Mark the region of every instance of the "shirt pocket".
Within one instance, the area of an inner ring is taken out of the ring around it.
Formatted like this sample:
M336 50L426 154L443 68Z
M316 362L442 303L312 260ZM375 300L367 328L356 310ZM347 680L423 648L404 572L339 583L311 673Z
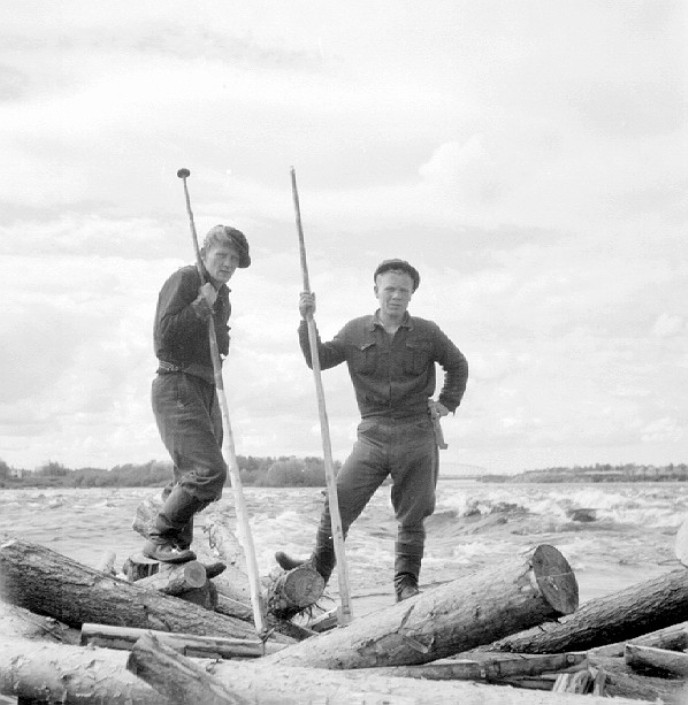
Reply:
M353 345L352 366L354 371L362 375L369 375L375 372L377 361L377 347L375 342L372 341Z
M406 374L419 375L425 372L431 360L431 355L432 345L430 341L416 340L406 341L403 353L403 369Z

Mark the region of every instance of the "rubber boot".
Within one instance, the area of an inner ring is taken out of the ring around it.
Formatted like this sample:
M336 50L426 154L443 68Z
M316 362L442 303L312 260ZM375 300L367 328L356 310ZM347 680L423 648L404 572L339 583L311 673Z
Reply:
M143 550L143 554L157 561L172 563L180 563L195 559L195 554L187 548L180 548L180 544L188 537L183 534L195 512L199 511L205 504L178 485L170 492L154 523L154 527L150 530L149 539L145 544Z
M423 554L423 542L419 545L417 541L412 543L397 541L395 545L395 571L394 584L397 602L410 598L420 593L418 585L420 571Z

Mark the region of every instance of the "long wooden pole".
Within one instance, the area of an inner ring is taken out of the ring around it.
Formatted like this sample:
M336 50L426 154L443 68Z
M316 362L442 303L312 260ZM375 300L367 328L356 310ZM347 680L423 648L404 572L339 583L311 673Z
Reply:
M341 625L349 624L353 618L344 543L344 538L339 507L335 473L333 463L329 429L317 342L317 331L313 315L309 313L307 321L309 344L319 412L326 481L332 533L337 564L338 583L340 599L340 607L338 611L338 620ZM300 257L304 291L310 293L310 287L303 230L295 171L292 166L291 171L292 190L300 249Z
M228 467L234 498L237 521L237 534L245 555L255 628L262 639L266 633L265 607L262 595L255 549L251 532L247 507L245 502L236 454L234 439L230 422L229 410L223 382L221 361L213 318L211 315L208 326L210 350L213 366L215 384L223 421L223 439L222 452ZM207 272L201 256L186 180L190 174L189 169L181 169L176 173L183 181L186 206L189 217L197 268L202 282L208 282Z

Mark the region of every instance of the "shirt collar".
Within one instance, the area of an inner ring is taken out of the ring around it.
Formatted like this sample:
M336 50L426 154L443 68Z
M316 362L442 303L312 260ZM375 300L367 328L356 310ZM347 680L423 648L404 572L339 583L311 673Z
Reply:
M380 309L377 309L371 318L369 326L369 330L373 330L377 327L384 327L379 317ZM413 320L408 311L406 311L402 320L399 327L407 328L409 330L413 330Z

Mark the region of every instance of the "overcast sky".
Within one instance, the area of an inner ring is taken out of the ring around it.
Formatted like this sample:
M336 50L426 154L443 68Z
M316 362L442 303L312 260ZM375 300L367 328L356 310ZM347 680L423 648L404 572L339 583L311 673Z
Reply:
M314 377L301 358L296 335L301 274L288 171L296 167L312 287L318 298L317 322L324 338L330 338L351 318L375 311L372 272L382 258L401 257L417 266L422 280L409 311L437 322L469 359L470 381L457 415L445 419L444 467L504 472L558 465L631 462L657 464L688 461L688 10L682 0L444 0L191 2L24 0L0 4L0 335L0 460L28 469L53 460L71 467L102 466L167 458L150 409L150 385L156 366L152 345L152 322L159 286L178 267L194 261L179 169L186 166L197 229L201 235L218 222L240 227L249 239L254 264L232 278L232 348L224 373L237 452L246 455L321 455ZM355 437L358 414L346 367L323 373L335 459L344 460Z

